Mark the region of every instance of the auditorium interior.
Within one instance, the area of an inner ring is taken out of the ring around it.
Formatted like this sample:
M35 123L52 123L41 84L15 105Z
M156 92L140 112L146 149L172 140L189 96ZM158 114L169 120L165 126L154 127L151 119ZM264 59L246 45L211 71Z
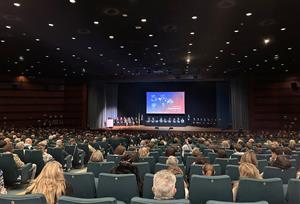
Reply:
M300 0L186 0L0 0L0 204L196 204L300 204L300 68Z

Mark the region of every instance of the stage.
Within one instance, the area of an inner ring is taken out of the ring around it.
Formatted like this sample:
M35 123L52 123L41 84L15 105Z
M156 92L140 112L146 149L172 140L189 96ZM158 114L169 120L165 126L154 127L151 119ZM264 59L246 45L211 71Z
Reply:
M138 126L115 126L111 128L104 128L105 130L120 131L120 130L125 131L163 131L182 132L222 132L220 131L232 132L232 130L223 130L219 128L207 128L191 126L178 127L160 126L148 126L140 125Z

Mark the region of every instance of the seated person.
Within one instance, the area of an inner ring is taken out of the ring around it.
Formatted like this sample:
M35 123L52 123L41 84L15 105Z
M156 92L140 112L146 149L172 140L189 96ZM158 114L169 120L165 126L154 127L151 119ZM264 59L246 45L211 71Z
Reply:
M176 193L176 188L175 186L176 182L176 178L174 174L167 170L162 170L156 173L155 174L153 180L153 185L152 190L154 194L154 199L159 200L168 200L173 199Z
M240 163L250 163L256 166L258 165L258 163L255 152L251 150L246 152L242 155L242 156L240 160Z
M6 189L4 185L3 172L4 171L0 170L0 195L3 194L1 195L6 194L7 194L7 193Z
M62 139L61 141L60 139L56 141L56 145L55 148L57 148L62 149L62 153L64 158L69 155L64 149L64 145Z
M171 156L175 156L176 150L174 147L167 147L165 151L165 156L167 157Z
M103 162L104 160L104 158L102 152L100 150L96 150L98 151L93 152L90 157L89 162Z
M202 174L206 176L214 176L215 174L215 170L213 165L206 163L202 168Z
M52 161L55 159L48 153L47 152L47 141L46 140L39 142L37 145L37 150L41 150L43 154L42 155L44 163L46 163L50 161Z
M256 167L256 166L250 163L244 162L242 162L239 167L240 178L249 178L258 179L262 179L262 177L259 172L259 171ZM233 190L232 188L233 196L233 200L235 201L236 199L238 187L239 182L235 182L233 185Z
M30 138L26 138L25 141L24 147L25 146L24 148L27 149L32 150L33 149L32 144L32 139Z
M51 161L46 164L39 175L30 185L26 190L26 194L33 194L40 193L44 195L48 204L56 204L58 199L63 195L71 195L72 190L71 189L70 185L68 185L65 181L62 165L58 162L54 161Z
M271 166L276 167L282 169L287 169L291 168L291 162L286 157L282 155L278 155L276 158L276 160L271 162L270 165Z
M202 154L199 148L195 147L197 148L193 148L192 152L192 156L197 157L202 155Z
M166 161L166 165L168 165L168 170L175 174L175 175L180 174L180 175L184 175L183 171L182 170L178 165L179 161L178 160L175 156L169 156L167 160Z
M218 149L217 152L217 158L227 158L226 153L224 149Z
M6 143L6 144L3 148L3 152L6 154L12 154L13 156L13 158L15 162L18 169L22 168L25 164L19 157L18 155L13 153L13 147L12 143ZM32 164L32 168L30 169L31 175L31 180L33 180L35 178L36 170L37 167L36 164Z
M117 155L121 156L125 154L126 149L123 145L119 144L121 145L118 145L115 149L113 153L115 154L113 155Z
M149 148L147 147L141 147L138 152L139 154L139 158L144 158L148 157L150 152L149 153Z

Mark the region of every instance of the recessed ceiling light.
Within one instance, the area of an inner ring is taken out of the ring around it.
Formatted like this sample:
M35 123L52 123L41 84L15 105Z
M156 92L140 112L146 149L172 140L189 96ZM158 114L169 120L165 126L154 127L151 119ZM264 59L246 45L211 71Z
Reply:
M186 53L191 54L191 51L189 51Z
M21 4L16 2L17 3L12 4L16 7L20 7L21 5Z
M190 62L190 58L187 58L186 61L189 65Z
M125 47L121 45L120 48L123 49Z
M225 43L228 45L231 43L228 41Z
M88 49L91 50L93 48L89 46Z
M283 27L279 30L284 31L287 29L284 27Z
M146 21L147 23L147 19L143 18L142 20L141 18L141 22L145 23Z
M258 50L254 48L253 50L252 48L253 52L256 52Z
M272 67L273 71L275 68L276 67Z
M25 50L28 52L31 50L28 48Z
M139 30L143 28L140 26L135 26L135 29Z
M264 61L265 63L269 61L267 60L266 58Z
M238 60L237 63L241 63L242 62Z
M138 61L138 59L134 59L134 61Z
M94 21L93 23L96 25L100 24L99 23L99 21Z
M253 13L250 12L246 13L246 16L251 16L252 14Z
M214 58L218 59L220 57L217 56Z
M192 35L196 34L194 32L190 32L191 36Z
M199 17L196 16L192 16L192 19L195 20Z
M4 26L6 27L4 28L11 29L11 26L7 25L8 26Z
M64 63L63 59L62 61L61 59L60 63Z
M285 72L288 72L290 70L285 70Z
M123 13L122 15L123 17L127 17L129 16L125 13Z
M41 40L38 38L34 39L39 42Z
M111 35L110 34L109 39L114 39L114 37L115 36Z
M153 37L153 34L150 34L147 36L152 37Z
M238 30L234 30L235 33L238 33L240 31Z
M248 56L246 55L243 57L248 58Z
M156 44L154 44L153 47L158 47L158 45Z
M222 48L219 52L223 53L223 52Z
M255 65L258 67L261 65L257 64Z
M162 61L165 59L161 58L159 59Z
M49 56L47 55L44 57L49 58Z
M48 26L53 27L54 27L54 24L50 23L49 22Z
M288 50L292 50L291 46L290 48L289 46Z
M194 44L190 43L189 42L189 46L192 46Z
M70 3L76 3L76 0L69 0Z
M271 42L270 38L265 38L263 42L264 42L265 45L269 44Z
M101 53L98 55L101 57L103 57L103 54Z
M130 56L133 54L129 53L127 54Z
M1 40L1 43L5 43L5 40Z
M58 47L55 49L58 51L61 49Z
M76 57L75 53L74 55L73 53L72 57Z
M75 37L71 37L72 40L76 40L76 38Z
M158 52L157 55L160 55L162 53Z

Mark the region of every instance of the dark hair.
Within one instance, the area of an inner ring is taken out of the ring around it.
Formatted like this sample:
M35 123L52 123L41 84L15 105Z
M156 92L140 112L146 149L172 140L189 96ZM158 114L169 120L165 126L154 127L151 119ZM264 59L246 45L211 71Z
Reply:
M289 169L291 166L291 162L285 157L281 155L280 155L278 156L277 157L275 161L274 161L272 166L282 169Z
M283 152L282 148L278 147L274 147L276 148L271 148L271 152L276 154L277 155L282 155L283 153Z
M220 158L226 158L227 157L226 154L225 150L221 149L220 148L217 152L217 157Z
M123 145L119 145L115 148L114 153L114 154L119 155L123 155L126 149Z
M165 152L165 156L167 157L171 156L175 156L176 150L175 148L171 147L167 147L166 151Z
M242 146L240 144L236 144L234 147L235 150L239 152L243 151L242 150Z
M215 172L214 166L210 164L206 163L202 168L202 170L205 176L208 172L211 172L209 176L214 176Z
M207 159L201 156L197 156L195 159L195 164L203 164L208 163Z
M13 147L12 143L6 143L6 145L4 145L3 150L5 152L13 152Z
M284 147L283 150L284 154L287 155L292 155L293 154L292 150L288 147Z

